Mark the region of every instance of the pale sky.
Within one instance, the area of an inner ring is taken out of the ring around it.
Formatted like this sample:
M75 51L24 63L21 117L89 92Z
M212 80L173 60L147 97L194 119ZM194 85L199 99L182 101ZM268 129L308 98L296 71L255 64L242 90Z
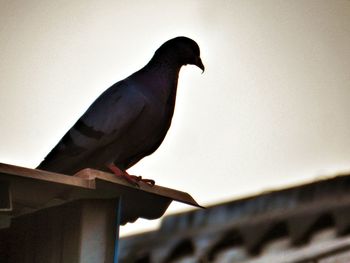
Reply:
M183 67L180 73L177 102L172 126L163 144L153 155L140 161L128 172L157 180L157 184L188 192L203 206L211 204L332 175L350 170L350 1L343 0L277 1L270 0L240 1L188 1L92 1L0 0L0 123L0 162L34 168L97 97L108 87L144 66L159 46L168 39L182 35L194 39L200 46L202 59L206 67L205 73L192 66ZM155 227L158 221L140 220L121 229L123 235ZM168 209L171 213L190 208L184 205L174 204Z

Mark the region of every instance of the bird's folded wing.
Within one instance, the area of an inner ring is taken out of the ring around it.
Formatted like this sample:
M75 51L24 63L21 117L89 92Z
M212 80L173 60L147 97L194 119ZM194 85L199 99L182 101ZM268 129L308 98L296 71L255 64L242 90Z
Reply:
M65 159L68 157L78 157L79 155L86 156L97 149L106 145L115 140L124 133L128 131L129 126L135 122L141 115L145 107L145 98L141 93L129 86L123 82L119 82L108 89L96 100L73 126L63 137L52 151L47 156L38 168L46 169L51 161L58 162L61 158Z

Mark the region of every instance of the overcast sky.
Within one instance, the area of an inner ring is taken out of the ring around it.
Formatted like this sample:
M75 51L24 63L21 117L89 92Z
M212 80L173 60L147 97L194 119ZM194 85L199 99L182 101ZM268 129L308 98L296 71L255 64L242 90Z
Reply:
M292 184L296 184L350 170L350 1L343 0L293 1L232 1L188 1L92 1L0 0L0 162L34 168L95 99L107 88L145 65L159 46L168 39L181 35L187 36L198 42L206 69L203 76L198 68L191 66L183 67L180 73L177 102L172 126L164 142L155 154L141 161L128 172L155 179L157 184L189 192L202 206ZM140 220L121 229L123 234L130 233L153 226L154 222ZM169 212L181 211L189 208L183 205L171 205Z

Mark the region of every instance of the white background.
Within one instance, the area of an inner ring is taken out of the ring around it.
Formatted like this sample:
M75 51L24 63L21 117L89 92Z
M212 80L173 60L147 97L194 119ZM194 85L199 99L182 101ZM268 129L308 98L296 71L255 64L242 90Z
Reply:
M343 0L295 1L222 1L96 1L0 0L0 162L30 167L35 167L81 115L98 95L115 82L126 77L146 64L158 47L168 39L181 35L193 38L201 48L202 59L206 67L205 74L192 65L182 68L179 81L177 103L172 126L164 142L157 152L138 163L128 172L155 179L158 184L188 192L203 206L271 189L348 171L350 166L350 1ZM140 220L121 229L123 234L132 233L152 227L157 223ZM179 204L170 206L170 213L189 208Z

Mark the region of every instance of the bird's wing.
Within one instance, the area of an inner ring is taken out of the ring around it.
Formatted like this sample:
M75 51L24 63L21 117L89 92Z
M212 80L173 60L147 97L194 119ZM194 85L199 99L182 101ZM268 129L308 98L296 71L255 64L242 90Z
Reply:
M37 168L46 170L68 172L69 168L65 168L89 155L97 149L112 142L122 134L128 131L129 126L136 121L141 114L145 106L145 99L142 94L131 86L124 82L118 82L101 94L82 116L64 136L52 151L47 155L45 159Z

